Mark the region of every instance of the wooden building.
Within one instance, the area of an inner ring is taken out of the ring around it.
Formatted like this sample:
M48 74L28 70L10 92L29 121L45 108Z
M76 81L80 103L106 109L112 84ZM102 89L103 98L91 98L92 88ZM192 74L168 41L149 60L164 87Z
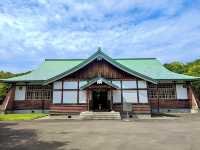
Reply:
M191 112L198 111L198 101L195 96L191 87L191 81L199 79L195 77L179 74L172 72L163 67L161 63L154 58L136 58L114 59L106 55L100 49L97 52L87 59L47 59L35 70L28 74L17 77L1 80L2 82L9 83L11 86L3 103L0 108L5 111L13 111L17 113L26 112L50 111L59 112L65 112L78 113L86 111L116 111L123 112L123 104L128 103L132 105L132 112L136 114L149 114L153 112Z

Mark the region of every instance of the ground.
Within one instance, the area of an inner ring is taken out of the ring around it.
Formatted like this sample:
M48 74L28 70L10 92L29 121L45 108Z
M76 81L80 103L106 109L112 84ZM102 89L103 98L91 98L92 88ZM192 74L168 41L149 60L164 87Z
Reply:
M200 136L200 114L193 115L185 115L177 118L173 117L169 119L162 119L140 120L128 122L122 121L86 121L64 120L41 120L6 122L0 122L0 149L5 150L9 149L24 150L28 149L33 150L39 149L44 150L134 150L199 150Z
M0 114L0 121L10 121L25 120L30 120L39 118L47 116L46 114L41 114L34 113L30 114Z

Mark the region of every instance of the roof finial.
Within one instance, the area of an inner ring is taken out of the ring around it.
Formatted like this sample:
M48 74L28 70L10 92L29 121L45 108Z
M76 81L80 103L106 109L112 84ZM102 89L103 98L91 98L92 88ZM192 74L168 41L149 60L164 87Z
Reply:
M103 51L102 50L101 47L98 47L97 50L99 52Z

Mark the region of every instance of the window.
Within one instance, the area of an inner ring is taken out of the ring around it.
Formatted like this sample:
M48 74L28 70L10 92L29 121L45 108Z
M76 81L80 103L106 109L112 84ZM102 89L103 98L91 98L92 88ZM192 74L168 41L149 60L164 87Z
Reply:
M177 95L177 99L188 99L187 88L188 87L183 84L177 84L176 87Z
M24 89L23 88L22 86L19 86L19 89L20 91Z
M138 102L137 99L137 90L123 90L123 101L126 102L133 103L137 103Z
M26 87L24 86L16 86L15 93L15 100L25 100Z
M63 94L63 103L77 103L77 91L64 91Z
M79 103L86 103L87 99L86 96L87 98L86 94L87 95L85 90L78 90L78 82L79 84L79 88L80 88L88 83L86 80L81 80L83 81L64 81L63 84L63 90L62 87L62 82L60 81L54 83L56 88L54 88L54 93L58 92L60 93L55 94L61 96L60 98L56 97L58 98L56 99L61 99L56 101L56 102L61 103L62 101L62 96L63 95L63 103L66 104L77 104L78 100L78 91L79 93ZM61 84L61 89L60 87ZM62 93L63 91L63 94Z
M136 83L136 81L122 81L122 85L123 89L126 89L137 88Z
M113 103L121 103L121 91L119 90L113 90Z
M150 83L148 90L148 94L149 98L154 99L158 99L158 95L159 97L159 99L176 99L176 91L175 87L176 88L174 84L160 84L156 86L157 85L151 84Z
M65 81L64 84L64 89L77 89L78 87L78 82L76 81Z
M29 85L28 87L27 85L26 95L26 99L29 100L51 100L52 95L51 92L52 91L50 86L43 86Z

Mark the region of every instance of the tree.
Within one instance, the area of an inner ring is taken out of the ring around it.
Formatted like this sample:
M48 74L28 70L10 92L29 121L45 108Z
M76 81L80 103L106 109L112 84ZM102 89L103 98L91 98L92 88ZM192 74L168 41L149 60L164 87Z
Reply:
M16 74L9 72L0 71L0 79L4 79L12 77L14 77L26 74L30 73L30 71L23 73ZM9 89L9 84L4 83L0 83L0 98L1 100L4 96L5 97L8 87Z
M172 71L174 71L181 74L185 72L186 68L186 65L182 63L178 62L173 62L169 64L164 64L164 66L168 69Z
M198 59L192 62L188 62L190 63L185 64L178 62L173 62L168 64L164 64L165 67L170 70L177 73L180 73L188 75L200 77L200 59ZM194 81L193 83L192 81L192 86L195 92L199 99L200 101L200 81Z

